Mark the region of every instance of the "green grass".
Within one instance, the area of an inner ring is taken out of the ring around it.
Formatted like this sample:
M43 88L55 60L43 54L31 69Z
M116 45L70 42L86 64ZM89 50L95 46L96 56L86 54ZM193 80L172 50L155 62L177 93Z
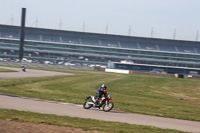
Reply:
M17 71L5 69L0 68L0 72L17 72Z
M4 119L21 122L27 122L39 124L43 124L56 125L66 127L80 128L86 130L95 130L109 132L113 132L118 133L122 132L127 133L172 133L183 133L185 132L175 130L165 129L161 129L156 127L150 126L133 125L131 124L116 122L110 122L97 120L85 119L75 117L61 116L47 114L43 114L30 112L18 111L14 110L0 109L0 119Z
M64 76L48 77L17 79L0 80L0 92L4 93L37 98L62 102L66 102L78 104L83 104L85 97L91 95L95 95L97 89L101 84L105 83L108 87L108 91L115 100L115 105L114 109L117 110L151 115L183 119L198 121L200 121L200 84L200 80L192 79L178 79L174 78L158 77L135 75L113 74L106 73L102 72L98 73L94 71L81 71L58 69L47 69L50 70L54 70L62 72L69 72L75 75Z

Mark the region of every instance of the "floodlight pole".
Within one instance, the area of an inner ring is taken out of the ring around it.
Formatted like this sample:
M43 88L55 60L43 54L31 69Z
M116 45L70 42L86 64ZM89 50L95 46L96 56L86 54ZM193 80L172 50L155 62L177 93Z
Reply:
M176 29L174 29L173 39L176 40Z
M22 8L22 13L21 22L20 37L19 53L19 60L21 61L23 57L24 53L24 43L25 29L25 20L26 12L26 8Z
M151 38L153 38L154 34L154 27L152 27L151 34Z
M196 37L196 41L198 41L199 35L199 31L197 31Z

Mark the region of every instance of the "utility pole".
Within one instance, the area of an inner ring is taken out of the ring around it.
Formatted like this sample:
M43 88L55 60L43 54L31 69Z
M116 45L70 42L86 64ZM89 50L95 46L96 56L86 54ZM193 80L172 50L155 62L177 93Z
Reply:
M24 53L24 43L25 29L25 22L26 12L26 8L22 8L22 13L21 22L20 37L19 53L19 60L21 61L23 57Z

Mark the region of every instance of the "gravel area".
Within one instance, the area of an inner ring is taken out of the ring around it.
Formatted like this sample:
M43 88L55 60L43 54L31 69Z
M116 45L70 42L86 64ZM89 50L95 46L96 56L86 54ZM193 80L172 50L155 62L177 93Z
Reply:
M53 125L42 124L26 123L12 121L6 120L0 120L0 133L102 133L104 132L96 131L86 131L82 129L66 127L62 127Z

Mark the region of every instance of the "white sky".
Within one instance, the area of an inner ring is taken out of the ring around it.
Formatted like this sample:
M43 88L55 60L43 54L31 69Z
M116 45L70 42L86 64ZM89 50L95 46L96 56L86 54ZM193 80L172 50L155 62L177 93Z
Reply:
M38 27L43 28L55 29L59 29L59 23L62 22L61 26L62 30L79 31L83 31L83 26L85 22L85 32L102 33L106 33L106 27L108 27L108 34L129 35L129 29L131 29L131 36L151 37L152 27L153 29L153 36L156 38L160 38L173 39L174 31L176 31L176 40L189 40L196 41L197 32L199 31L198 41L200 41L200 0L0 0L0 24L9 24L20 25L21 17L21 8L27 8L26 21L26 26L31 27L36 27L36 20L38 20Z

